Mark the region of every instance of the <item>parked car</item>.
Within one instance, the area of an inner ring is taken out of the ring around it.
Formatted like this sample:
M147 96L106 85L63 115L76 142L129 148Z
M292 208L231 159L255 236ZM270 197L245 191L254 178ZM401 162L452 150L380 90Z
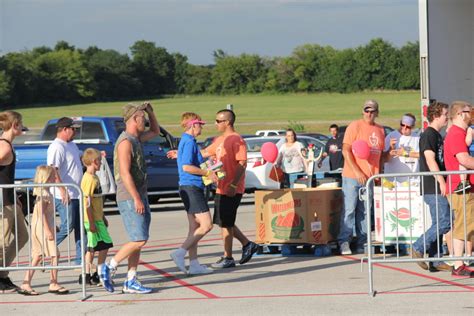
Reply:
M279 149L285 142L285 138L281 136L276 136L272 137L258 137L248 138L245 140L247 144L247 162L245 186L247 191L258 189L276 189L280 187L279 183L270 179L269 174L273 164L264 161L260 151L263 144L267 142L273 142ZM315 147L315 152L316 156L321 150L324 150L325 145L320 141L312 137L306 136L299 136L298 141L302 143L304 147L308 147L312 143ZM318 168L316 163L314 172L330 171L328 159L325 159L320 169Z
M297 136L307 136L315 138L319 140L325 144L327 143L327 142L330 138L330 136L318 133L297 133Z
M166 158L166 152L177 147L177 139L167 132L164 128L160 127L161 131L159 135L144 144L145 159L147 164L148 180L148 192L150 196L156 196L174 194L178 194L178 173L176 160ZM81 126L76 133L75 140L80 150L84 150L89 147L95 148L101 151L105 151L108 164L113 169L113 153L116 140L125 127L122 117L75 117L73 120ZM28 141L21 145L15 145L15 150L17 162L16 164L15 181L18 183L30 181L34 176L36 167L39 165L46 164L47 158L47 150L50 143L56 138L56 125L57 119L53 119L47 122L41 133L38 141Z
M286 134L286 130L259 130L254 134L257 136L263 137L274 136L279 136L284 135Z
M385 136L389 134L391 132L395 130L391 127L387 126L383 126L384 130ZM339 134L342 135L344 134L347 127L347 125L343 125L345 126L339 126Z

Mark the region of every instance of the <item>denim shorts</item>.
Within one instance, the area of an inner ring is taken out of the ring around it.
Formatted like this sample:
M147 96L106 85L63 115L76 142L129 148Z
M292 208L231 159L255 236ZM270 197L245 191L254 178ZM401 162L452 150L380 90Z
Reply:
M204 189L200 188L196 186L189 185L179 186L179 193L184 205L186 212L190 214L197 214L206 212L210 211L204 193Z
M151 219L151 214L149 204L147 198L142 198L142 201L145 207L145 210L143 214L138 214L135 209L134 200L117 201L118 206L122 219L124 225L128 235L130 241L145 241L149 239L149 230Z

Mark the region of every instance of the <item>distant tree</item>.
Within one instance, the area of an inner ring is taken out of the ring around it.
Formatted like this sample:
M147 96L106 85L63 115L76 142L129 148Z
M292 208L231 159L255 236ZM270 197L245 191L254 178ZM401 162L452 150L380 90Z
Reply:
M296 64L294 60L290 57L276 57L270 61L269 69L267 75L265 86L265 90L269 91L278 92L289 92L296 91L296 88L298 81L295 77L294 71L295 73Z
M419 44L417 41L416 43L408 42L399 51L400 66L398 69L397 79L398 83L397 88L401 90L406 89L420 89L420 73L419 50Z
M165 48L155 46L156 43L144 41L136 41L130 48L132 55L132 65L134 69L134 77L138 79L142 86L142 94L145 96L150 96L171 93L175 91L174 73L175 69L175 61L172 55L169 54Z
M22 52L18 53L8 53L0 58L0 70L3 70L8 78L10 89L8 102L12 104L27 104L35 102L38 102L38 78L34 63L34 55L30 52Z
M185 88L185 94L202 94L207 92L210 85L211 81L212 68L208 66L199 66L188 64L186 85Z
M0 70L0 107L4 106L10 99L10 81L5 71L4 70Z
M188 70L188 66L187 57L179 53L174 53L172 55L174 59L175 70L174 71L174 81L176 89L174 92L180 94L182 94L186 92L186 83L189 77Z
M75 47L67 42L63 40L57 42L54 48L55 51L64 50L69 50L74 51L75 49Z
M133 68L130 58L125 54L121 54L114 50L101 50L93 48L89 48L84 52L86 67L91 75L93 81L94 93L94 98L102 100L111 100L119 98L130 97L140 93L141 85L137 79L133 77Z

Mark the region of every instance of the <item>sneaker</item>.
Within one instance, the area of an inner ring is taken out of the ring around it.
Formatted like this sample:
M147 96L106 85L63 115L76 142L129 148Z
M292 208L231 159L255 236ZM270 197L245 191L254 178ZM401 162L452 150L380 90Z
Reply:
M85 276L86 284L90 284L90 280L91 278L90 274L86 274ZM82 285L83 281L82 283L82 274L80 274L78 280L78 284L81 285Z
M235 267L235 262L233 258L221 257L217 262L211 265L212 268L219 269Z
M5 277L7 278L0 278L0 292L5 293L13 293L19 290L20 288L13 283L9 277Z
M242 256L239 262L240 265L242 265L248 262L257 251L258 249L258 245L255 243L251 241L248 244L242 248Z
M352 255L352 251L351 250L348 242L344 242L340 244L340 249L341 255Z
M102 282L103 286L108 292L113 293L114 291L114 287L111 281L111 271L115 270L116 269L112 269L108 264L103 264L100 273L100 279Z
M188 275L195 275L206 274L210 274L214 272L215 271L211 269L204 265L200 265L198 266L190 266L188 273Z
M468 269L467 269L465 265L461 265L461 266L457 268L457 269L453 267L451 274L453 277L472 278L474 277L474 272Z
M413 249L412 253L412 257L415 258L424 258L424 255L421 253ZM427 262L420 261L416 262L421 268L425 270L429 270L429 266L425 263Z
M124 281L123 290L122 288L122 293L141 294L146 294L151 293L153 289L144 286L138 281L136 277L135 276L132 280L128 280Z
M471 188L471 186L469 182L467 181L461 181L455 189L454 192L457 193L462 193L467 190Z
M97 285L101 283L99 276L97 272L94 272L91 277L90 279L90 283L88 284L93 285ZM113 276L111 274L111 282L113 285L112 278Z
M430 264L429 271L432 272L436 272L441 271L448 272L452 271L453 268L449 265L444 262L440 262L436 263Z
M185 255L180 255L178 251L179 250L176 250L170 253L170 255L171 259L173 260L175 264L179 269L181 271L184 273L188 273L187 272L184 259Z

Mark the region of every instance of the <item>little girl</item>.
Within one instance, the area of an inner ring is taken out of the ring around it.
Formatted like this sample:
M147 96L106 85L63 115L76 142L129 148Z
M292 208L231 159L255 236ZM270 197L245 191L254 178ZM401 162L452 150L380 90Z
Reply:
M51 257L51 266L57 266L59 258L59 251L56 245L55 238L55 225L54 200L47 187L34 187L33 194L36 198L31 224L32 266L37 266L44 257ZM50 183L55 183L57 175L56 170L50 166L43 165L37 167L34 182L39 184ZM57 280L58 270L52 268L50 283L48 292L59 295L68 294L68 290L58 284ZM31 280L35 270L28 270L25 275L23 283L18 293L29 296L38 294L31 286Z

